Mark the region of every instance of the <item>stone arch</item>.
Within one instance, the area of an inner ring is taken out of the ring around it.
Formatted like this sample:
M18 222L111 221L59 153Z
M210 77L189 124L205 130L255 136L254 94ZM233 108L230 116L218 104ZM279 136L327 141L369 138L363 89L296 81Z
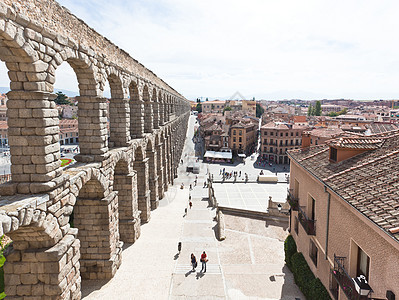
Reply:
M149 178L148 162L148 158L145 157L143 150L143 146L140 145L136 147L134 153L134 157L133 168L137 173L137 184L138 204L138 208L141 213L140 217L141 223L145 223L149 222L150 218L150 195L148 178Z
M130 109L130 130L131 138L133 139L142 137L144 132L144 104L139 94L138 85L135 81L131 81L129 88L130 99L129 103Z
M107 193L104 184L96 178L94 171L92 176L88 181L84 183L78 194L74 208L72 221L74 227L78 228L78 238L81 244L81 255L80 262L82 279L107 279L112 278L121 262L121 250L122 245L119 241L118 218L117 206L118 202L117 192Z
M149 87L146 83L143 88L143 92L144 110L145 110L144 117L144 132L147 133L152 133L153 129L153 104L151 100L151 96L149 91Z
M152 210L156 209L159 205L158 186L157 162L157 153L156 153L154 144L151 139L148 139L146 146L146 156L148 159L149 178L150 200L150 205Z
M116 72L112 68L110 72L114 71L115 72L108 75L108 81L110 86L111 92L111 98L109 102L109 116L108 114L109 122L109 141L110 147L116 147L127 146L130 139L130 135L129 131L130 127L130 109L129 105L128 100L124 98L124 94L123 90L122 81Z
M79 242L76 238L76 231L70 230L63 236L56 217L52 214L39 209L25 208L25 212L24 221L18 229L8 233L14 244L5 252L6 260L4 266L5 292L9 298L14 298L26 296L44 296L46 291L51 291L52 295L65 295L71 288L75 291L74 295L76 299L80 297L80 277L79 264L78 260L80 255L79 250Z
M138 238L140 234L140 215L138 210L137 193L136 184L137 186L137 177L136 172L131 172L129 162L125 157L121 157L116 163L114 167L113 182L113 190L118 192L118 202L119 224L120 239L124 242L129 243L134 243Z

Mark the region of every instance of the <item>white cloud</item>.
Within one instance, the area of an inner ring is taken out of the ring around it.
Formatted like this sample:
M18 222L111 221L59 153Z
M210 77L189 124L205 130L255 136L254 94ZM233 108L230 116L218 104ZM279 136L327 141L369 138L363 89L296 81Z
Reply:
M205 97L227 97L238 90L249 97L276 94L286 98L327 97L370 98L396 98L399 94L399 60L396 53L399 43L396 30L399 26L397 15L399 5L398 1L348 0L308 1L286 0L282 1L266 0L201 0L136 0L132 1L116 0L112 1L102 0L60 0L59 2L126 51L188 98ZM61 81L67 83L67 79Z

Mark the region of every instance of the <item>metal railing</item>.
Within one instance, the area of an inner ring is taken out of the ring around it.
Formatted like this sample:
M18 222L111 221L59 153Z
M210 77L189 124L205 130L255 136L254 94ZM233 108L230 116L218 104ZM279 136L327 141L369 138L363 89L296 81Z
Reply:
M345 268L345 263L346 257L342 257L336 256L334 253L334 268L330 270L332 274L335 279L349 300L359 300L368 299L368 297L366 296L362 296L357 293L356 289L351 277L350 277Z
M299 221L308 235L316 235L316 224L315 226L316 221L314 220L309 219L306 214L300 206L298 206L298 217Z
M298 197L295 197L293 189L287 189L287 201L288 201L290 205L292 210L297 211L298 211L299 204L299 200Z

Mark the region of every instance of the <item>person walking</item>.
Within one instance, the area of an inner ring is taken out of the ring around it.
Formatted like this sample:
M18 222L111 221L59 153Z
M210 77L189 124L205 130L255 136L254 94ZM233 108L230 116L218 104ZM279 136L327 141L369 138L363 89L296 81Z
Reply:
M197 262L196 258L192 252L191 256L192 272L194 272L196 267L197 267Z
M204 250L203 253L202 252L200 260L202 264L202 267L201 272L205 273L206 271L206 264L208 260L207 257L207 255Z
M190 200L189 204L190 210L192 207L192 202Z
M178 242L178 253L180 254L182 247L182 243L180 242Z

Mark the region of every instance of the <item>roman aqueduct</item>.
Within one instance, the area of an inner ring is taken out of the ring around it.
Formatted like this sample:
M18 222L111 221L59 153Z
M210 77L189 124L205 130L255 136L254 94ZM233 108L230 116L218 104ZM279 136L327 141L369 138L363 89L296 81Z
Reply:
M187 128L190 106L187 100L153 73L87 25L53 0L2 0L0 4L0 60L6 63L11 90L8 94L8 135L10 148L12 181L0 186L0 234L7 234L13 240L13 250L8 254L4 268L7 299L81 299L81 280L106 279L113 277L121 262L122 244L135 242L140 236L140 224L150 221L151 210L156 209L165 192L176 176ZM59 120L54 101L53 87L56 69L63 63L69 64L75 72L79 85L78 110L80 155L75 156L77 163L64 169L60 167ZM110 86L109 115L107 115L107 99L103 97L103 90L108 81Z

